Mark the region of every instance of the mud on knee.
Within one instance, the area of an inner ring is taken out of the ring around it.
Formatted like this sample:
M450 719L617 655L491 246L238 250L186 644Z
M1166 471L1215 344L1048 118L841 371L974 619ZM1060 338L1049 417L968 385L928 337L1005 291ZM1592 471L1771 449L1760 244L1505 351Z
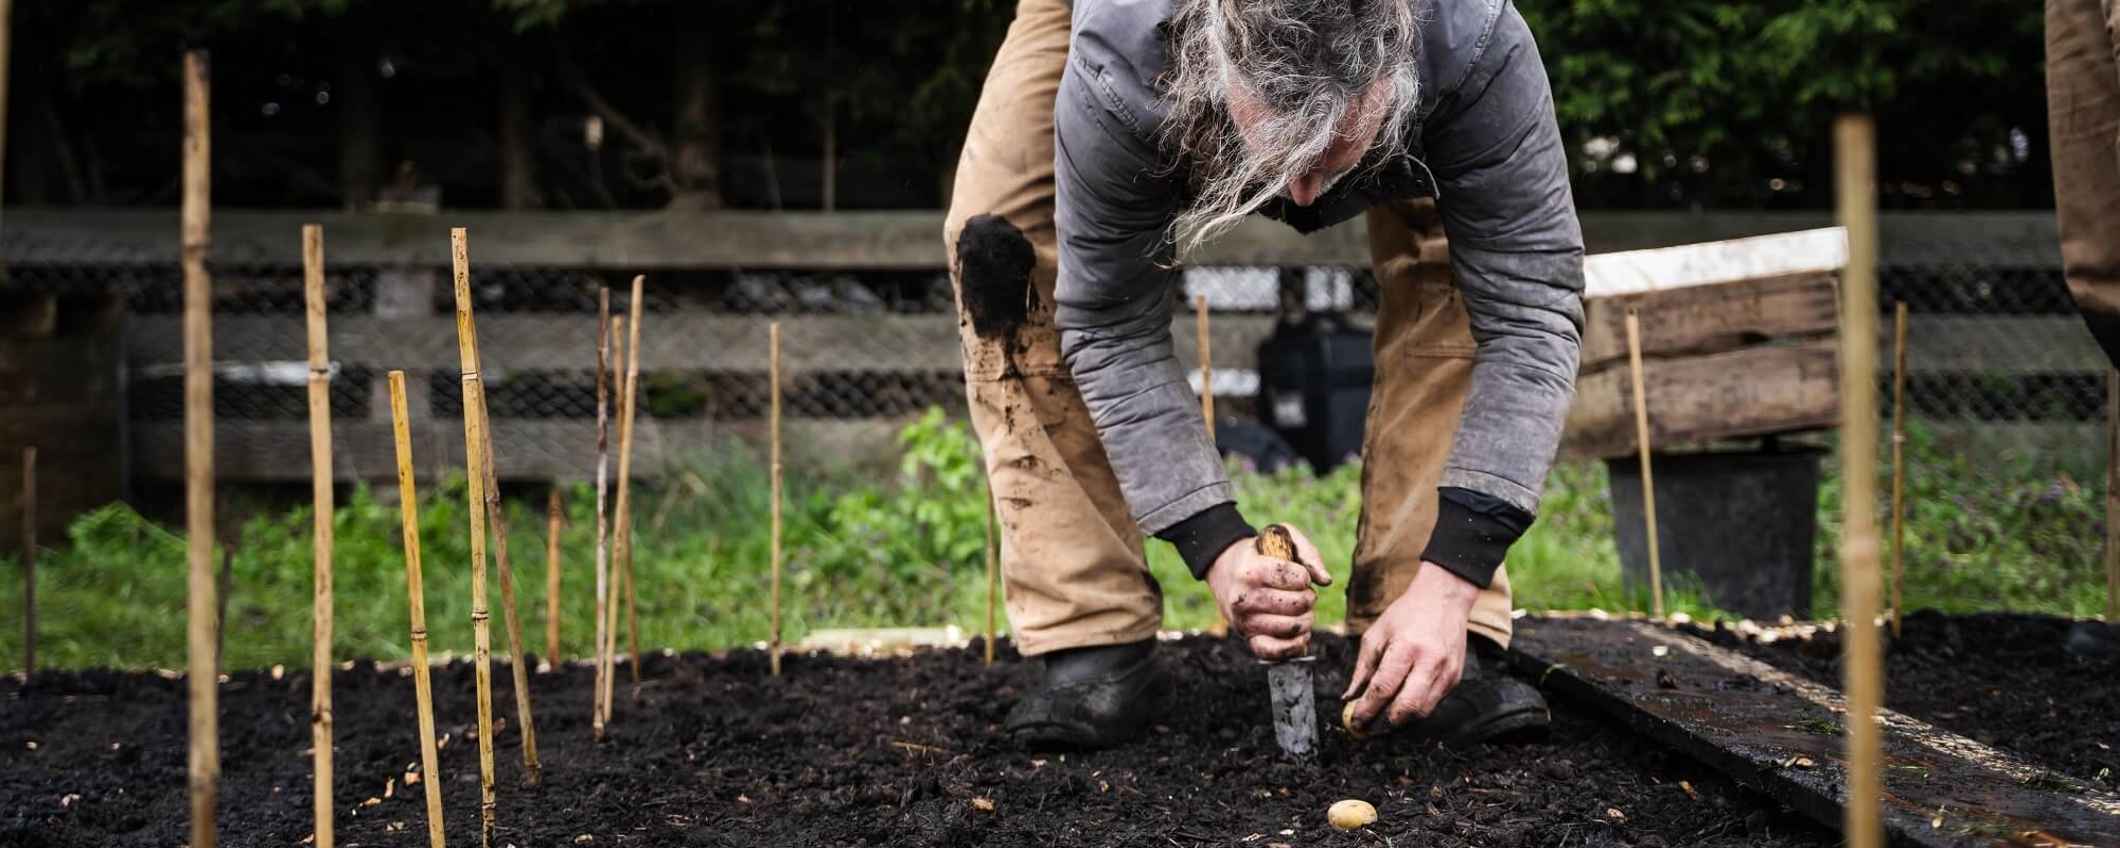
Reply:
M999 215L985 214L970 218L961 230L956 247L963 310L977 336L990 339L1004 338L1023 325L1037 304L1037 293L1031 282L1031 273L1036 263L1035 250L1022 231Z

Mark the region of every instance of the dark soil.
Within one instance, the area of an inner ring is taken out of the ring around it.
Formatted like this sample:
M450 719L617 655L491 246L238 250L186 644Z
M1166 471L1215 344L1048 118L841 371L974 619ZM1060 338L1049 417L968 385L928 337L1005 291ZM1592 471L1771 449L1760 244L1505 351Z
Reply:
M590 741L588 668L534 676L545 783L522 787L518 734L498 733L500 845L982 845L1825 846L1837 839L1779 806L1580 709L1558 704L1549 743L1454 752L1406 739L1355 740L1327 732L1318 765L1281 763L1272 741L1263 671L1238 644L1194 638L1164 645L1163 660L1176 676L1174 705L1149 739L1116 751L1062 754L1021 752L996 735L1007 706L1034 677L1037 665L1013 659L985 670L976 651L934 651L899 661L790 656L783 679L769 680L760 652L651 658L637 696L624 683L610 740ZM89 672L41 675L33 689L0 683L0 845L178 845L186 837L184 684L150 674ZM281 679L244 672L222 687L223 782L220 809L223 845L296 845L310 835L308 682L291 670ZM410 675L368 664L335 675L339 845L424 845L423 791L403 781L419 758ZM460 661L435 673L450 844L479 844L472 669ZM1321 638L1320 713L1336 714L1350 643ZM1336 833L1324 821L1328 805L1346 797L1371 801L1382 817L1367 831ZM513 717L508 673L495 663L495 714Z
M2008 750L2072 776L2114 787L2120 785L2120 695L2120 653L2093 660L2065 649L2074 621L2052 617L2008 614L1947 615L1925 610L1906 615L1899 639L1886 638L1886 702L1888 707L1992 746ZM1840 634L1821 631L1808 638L1783 638L1764 645L1718 626L1715 631L1695 633L1836 689L1841 687Z

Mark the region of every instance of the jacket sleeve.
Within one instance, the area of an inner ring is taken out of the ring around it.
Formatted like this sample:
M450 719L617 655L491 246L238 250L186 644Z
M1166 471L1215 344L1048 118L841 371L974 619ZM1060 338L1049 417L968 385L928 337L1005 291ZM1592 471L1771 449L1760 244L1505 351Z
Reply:
M1177 543L1198 577L1219 550L1236 530L1233 492L1216 451L1207 439L1198 405L1173 350L1170 303L1179 278L1166 234L1181 194L1175 178L1164 174L1153 141L1129 118L1098 69L1079 57L1068 64L1055 105L1056 232L1058 245L1056 316L1062 351L1135 519L1143 530ZM1207 512L1221 518L1187 523Z
M1484 586L1507 549L1530 524L1559 443L1578 368L1582 325L1583 245L1548 79L1531 33L1513 5L1504 4L1490 42L1459 89L1445 100L1426 124L1425 147L1438 181L1438 198L1457 284L1465 301L1477 350L1469 394L1441 480L1439 521L1426 558Z

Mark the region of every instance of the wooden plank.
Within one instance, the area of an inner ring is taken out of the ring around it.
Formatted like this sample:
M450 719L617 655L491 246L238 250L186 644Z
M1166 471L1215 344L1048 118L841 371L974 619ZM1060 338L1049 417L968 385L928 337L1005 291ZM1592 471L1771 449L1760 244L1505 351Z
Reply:
M1847 238L1843 228L1832 227L1736 239L1589 255L1584 262L1585 296L1591 299L1741 282L1749 279L1819 273L1836 273L1847 264Z
M1826 826L1839 827L1846 783L1842 737L1846 705L1839 692L1650 622L1531 618L1518 621L1511 649L1512 659L1546 688L1600 708L1635 729L1770 794ZM1883 823L1895 841L1924 846L2120 844L2120 795L1890 710L1880 710L1876 718L1884 753Z
M492 428L498 478L511 481L582 480L594 473L595 421L495 419ZM222 421L217 426L217 470L222 480L307 481L307 425L301 421ZM813 468L879 465L898 455L896 436L909 417L870 419L789 419L784 423L789 440L803 448L790 457L790 465ZM643 416L636 423L634 475L639 480L684 467L706 452L722 448L727 436L758 442L764 437L764 420L731 422L694 419L654 419ZM342 421L334 423L335 478L345 482L386 480L396 475L392 437L388 421ZM432 481L442 474L462 472L465 461L461 419L424 417L416 413L411 428L420 479ZM183 470L181 421L144 421L133 424L136 456L134 473L144 479L178 479Z
M1638 308L1641 320L1643 354L1650 358L1717 353L1771 339L1814 336L1837 329L1837 287L1835 274L1828 272L1769 277L1712 285L1587 300L1580 370L1587 375L1622 363L1628 355L1623 330L1627 309Z
M1830 427L1839 420L1835 337L1826 337L1786 345L1753 347L1705 356L1658 360L1644 364L1653 444L1665 445ZM1576 457L1612 457L1630 455L1636 448L1632 414L1632 392L1625 369L1609 369L1579 379L1563 438L1562 451Z
M793 373L812 371L882 372L955 371L963 367L957 325L954 315L810 315L783 319L784 367ZM640 362L645 370L711 369L718 371L766 371L765 338L772 317L695 312L650 313L645 320L654 333L644 336ZM482 344L492 374L536 370L587 371L594 363L595 315L504 313L481 318ZM350 315L333 319L331 345L338 365L416 371L446 370L454 360L453 319L443 316L408 319ZM222 363L297 361L304 351L301 316L222 316L216 320L216 353ZM180 324L174 316L150 315L133 320L127 354L135 369L165 366L181 356ZM1274 318L1260 315L1227 315L1214 320L1212 346L1249 360L1258 343L1273 331ZM1172 319L1176 354L1190 362L1197 344L1190 319Z
M320 223L333 233L334 261L342 265L448 265L446 228L466 225L481 239L481 268L559 267L676 268L825 268L943 271L942 212L938 210L815 213L742 211L702 212L512 212L451 210L445 215L351 213L333 210L224 210L213 218L216 261L228 267L250 264L298 265L298 240L288 237L304 223ZM69 207L9 209L6 232L0 234L0 258L12 263L169 264L177 252L174 209ZM2052 210L2015 212L1886 213L1881 216L1883 264L2059 268L2058 242ZM1724 240L1832 226L1829 212L1620 212L1591 210L1580 214L1587 247L1597 253ZM1363 218L1358 218L1309 237L1265 219L1250 218L1192 260L1195 265L1368 265L1369 257Z

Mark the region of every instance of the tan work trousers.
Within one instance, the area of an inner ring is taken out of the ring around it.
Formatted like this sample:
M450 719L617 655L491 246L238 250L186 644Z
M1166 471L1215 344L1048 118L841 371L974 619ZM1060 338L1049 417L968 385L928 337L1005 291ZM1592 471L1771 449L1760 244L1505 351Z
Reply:
M2112 0L2047 0L2045 14L2051 151L2064 273L2071 292L2093 335L2113 362L2120 365L2120 4Z
M1161 589L1146 567L1141 540L1089 415L1060 355L1053 316L1055 272L1053 108L1069 43L1070 8L1066 0L1019 0L1017 13L985 82L959 161L945 231L958 302L969 406L1000 517L1007 611L1019 649L1026 654L1149 639L1161 624ZM1437 518L1437 488L1470 382L1474 347L1462 299L1452 284L1439 222L1429 201L1374 208L1367 218L1382 299L1376 329L1376 370L1364 449L1364 500L1348 602L1349 626L1359 633L1410 585ZM1470 614L1470 629L1506 645L1510 634L1510 591L1505 569L1499 571ZM990 240L958 250L970 221L983 237L994 235L996 221L981 216L996 216L1028 243L1029 275L997 273ZM971 301L1019 305L1021 320L975 320L982 310ZM976 252L974 279L966 279L966 256ZM1252 520L1274 519L1253 504Z

